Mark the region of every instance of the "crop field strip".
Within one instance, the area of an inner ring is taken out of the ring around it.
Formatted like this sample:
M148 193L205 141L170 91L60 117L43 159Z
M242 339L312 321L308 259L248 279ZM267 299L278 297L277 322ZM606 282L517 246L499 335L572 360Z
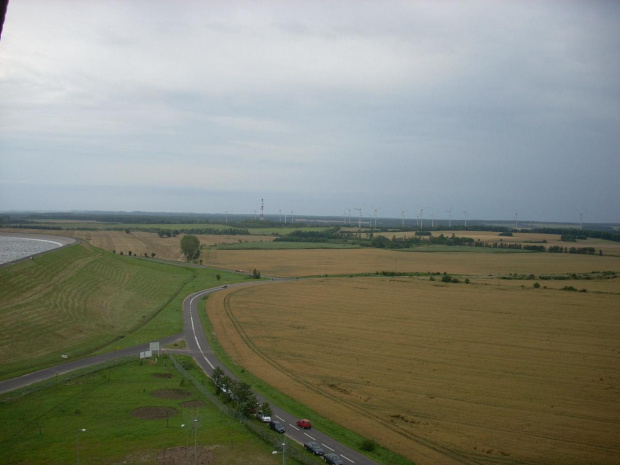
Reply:
M611 464L620 451L614 440L620 432L617 396L620 363L617 348L619 326L617 293L579 295L553 290L518 289L459 284L437 289L437 283L412 280L416 298L404 306L395 297L406 284L383 279L377 288L371 280L351 279L329 286L326 282L310 291L301 290L311 282L287 284L272 293L263 287L232 294L228 304L252 344L272 362L276 362L289 377L275 374L248 354L237 340L228 352L244 355L239 359L247 370L274 378L267 380L326 416L335 411L345 416L359 410L379 418L379 423L409 435L416 435L467 456L492 461L537 461L564 456L568 462L579 463L590 456ZM407 453L408 444L393 438L388 446L420 460L419 451ZM322 394L316 399L292 380L301 379ZM383 316L367 309L401 308ZM212 320L224 325L209 302ZM347 420L361 426L367 421L359 416ZM380 427L366 429L382 436ZM224 332L226 340L235 336ZM386 375L378 378L374 370ZM367 347L358 340L374 345ZM391 438L378 438L383 443Z
M381 271L460 274L474 276L499 276L511 273L527 274L531 273L542 274L587 273L596 270L613 270L620 271L620 257L537 253L500 253L494 254L446 252L405 252L375 249L337 249L335 250L284 250L262 251L217 250L212 252L207 263L213 266L230 269L258 269L265 275L292 277L301 276L341 275L382 272Z

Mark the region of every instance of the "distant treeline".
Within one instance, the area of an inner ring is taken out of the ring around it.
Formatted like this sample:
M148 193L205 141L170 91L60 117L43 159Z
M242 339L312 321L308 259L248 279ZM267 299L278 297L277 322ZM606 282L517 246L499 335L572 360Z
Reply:
M318 243L333 242L346 242L340 233L340 227L333 227L325 230L309 231L297 230L293 231L285 236L277 237L273 242L314 242Z
M525 230L522 232L527 232L547 234L558 234L562 236L562 240L571 240L593 238L603 239L618 242L620 242L620 233L613 231L592 230L586 229L583 230L579 229L553 228L543 228L539 229Z
M207 228L183 228L179 230L166 230L149 228L145 229L139 228L135 230L147 232L156 232L159 237L174 237L182 233L184 234L201 235L249 235L250 233L248 229L234 228L221 229Z
M209 223L209 219L205 217L193 215L183 215L177 214L163 215L121 213L30 213L28 214L8 214L0 216L0 221L4 223L19 222L25 224L29 224L33 222L61 220L68 221L92 221L106 223L139 224L200 224Z

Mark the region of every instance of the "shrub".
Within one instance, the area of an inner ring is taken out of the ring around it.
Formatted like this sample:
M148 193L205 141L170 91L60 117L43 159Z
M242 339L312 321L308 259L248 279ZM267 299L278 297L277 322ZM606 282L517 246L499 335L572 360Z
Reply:
M442 282L447 283L451 282L452 281L452 277L450 275L444 274L442 278Z
M540 283L536 282L533 284L533 287L538 289L539 287L540 289Z
M377 444L374 440L368 439L364 439L361 444L360 446L360 450L370 452L374 451L377 445Z

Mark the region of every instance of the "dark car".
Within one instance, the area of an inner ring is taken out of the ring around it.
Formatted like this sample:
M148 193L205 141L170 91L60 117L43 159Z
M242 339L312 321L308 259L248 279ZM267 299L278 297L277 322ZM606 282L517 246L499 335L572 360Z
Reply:
M279 433L285 433L285 428L280 421L271 421L269 423L269 427L273 430Z
M331 465L343 465L343 462L337 454L329 453L330 454L325 454L323 458L325 462Z
M305 429L309 429L311 428L311 424L310 420L306 419L301 419L297 421L297 425L301 428Z
M314 442L306 442L308 443L304 443L304 448L309 451L313 453L315 455L321 456L325 455L323 450L318 443Z

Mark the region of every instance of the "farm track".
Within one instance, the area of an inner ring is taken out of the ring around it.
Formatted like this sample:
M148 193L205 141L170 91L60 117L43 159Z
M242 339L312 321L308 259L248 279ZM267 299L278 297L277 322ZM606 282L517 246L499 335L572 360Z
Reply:
M420 453L432 459L436 459L435 453L439 453L442 458L448 457L456 463L478 465L485 463L504 463L509 464L524 463L519 461L515 461L508 458L495 457L491 458L487 456L476 454L466 454L462 452L444 447L436 442L415 434L394 427L392 423L379 416L361 408L353 402L347 401L324 390L319 389L305 381L267 355L258 348L247 334L235 316L230 307L229 299L231 294L225 296L224 307L226 314L240 337L249 348L260 358L280 372L286 374L289 378L322 396L328 398L337 403L344 404L350 409L362 415L366 416L370 415L379 423L384 427L415 443L428 449L434 453L431 454Z

